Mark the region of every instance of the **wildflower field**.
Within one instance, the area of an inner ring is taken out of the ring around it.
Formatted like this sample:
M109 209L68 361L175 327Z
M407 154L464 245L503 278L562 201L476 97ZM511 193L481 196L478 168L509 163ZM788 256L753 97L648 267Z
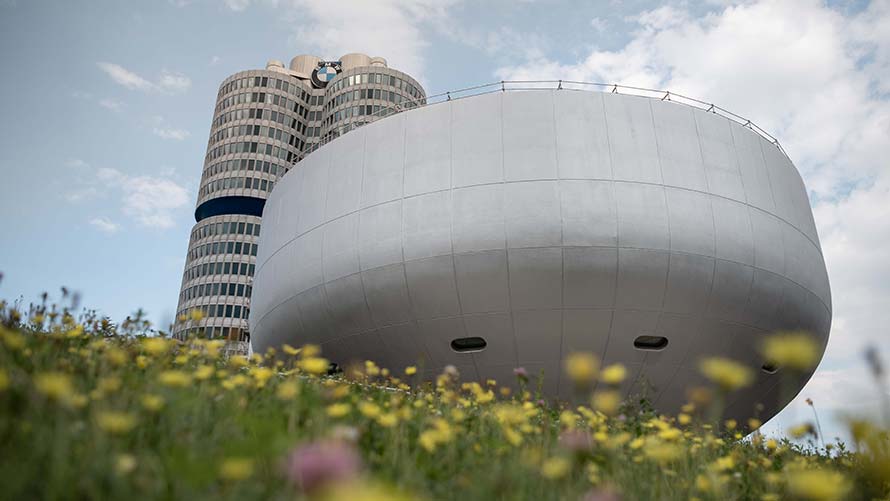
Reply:
M0 312L0 494L1 499L320 499L369 500L428 499L715 499L887 499L890 494L890 450L886 428L864 421L850 422L856 444L799 445L746 432L760 424L722 421L703 395L733 391L751 382L748 369L723 359L702 360L701 370L714 382L676 416L658 416L642 402L622 402L614 389L627 375L620 365L602 367L592 354L574 354L566 360L565 372L582 390L600 382L586 405L557 405L539 400L534 379L517 367L518 391L510 391L498 381L463 382L455 369L447 368L434 383L421 384L416 367L382 368L370 361L329 376L329 363L315 346L291 347L249 358L223 355L224 341L197 339L178 341L143 333L149 326L140 321L115 325L88 315L75 318L65 310L36 309L25 315L3 304ZM815 363L801 334L784 334L773 338L774 359L787 365ZM805 424L794 433L816 433Z

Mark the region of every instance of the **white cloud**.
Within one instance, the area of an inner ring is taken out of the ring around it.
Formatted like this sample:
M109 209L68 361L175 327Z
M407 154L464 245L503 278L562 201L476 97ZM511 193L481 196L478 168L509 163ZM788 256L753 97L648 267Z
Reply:
M101 70L111 77L113 81L131 90L138 90L146 92L153 91L158 91L168 93L182 93L189 89L191 85L191 80L186 76L180 73L171 72L167 70L162 70L157 82L152 82L145 78L117 64L106 62L99 62L97 64Z
M95 226L98 230L109 234L117 232L120 228L120 225L116 223L105 217L94 217L88 221L90 225Z
M310 48L324 58L336 58L353 51L386 58L390 66L410 74L419 80L423 78L424 64L423 54L429 43L427 37L430 31L440 26L448 17L448 10L459 0L389 0L333 2L326 0L290 0L286 3L289 19L296 25L295 33L291 38L291 45Z
M119 112L123 109L123 103L119 100L111 98L104 98L99 101L99 105L103 107L112 111Z
M88 186L83 188L67 192L64 196L67 201L72 203L76 203L87 200L91 200L98 196L98 190L94 187Z
M595 17L590 21L590 25L597 33L602 33L606 31L608 27L608 21L600 17Z
M98 179L109 188L119 190L122 202L122 209L125 214L131 217L144 226L163 229L171 227L175 224L174 213L188 203L188 195L186 189L176 183L172 179L147 176L130 176L115 169L107 168L100 168L97 172Z
M518 65L500 68L496 74L503 79L570 79L616 83L669 90L717 104L749 118L777 137L798 167L810 191L833 292L833 327L826 355L817 374L776 422L786 425L793 419L812 418L802 399L809 396L830 412L846 409L856 400L867 402L857 410L874 411L876 389L862 369L862 352L867 345L880 346L885 360L890 359L882 315L890 301L890 170L887 163L890 123L890 2L874 1L863 11L849 16L815 0L761 0L726 6L697 19L683 8L661 7L630 19L637 25L628 43L616 50L589 49L579 61L567 62L535 56ZM825 434L836 435L843 426L835 419ZM590 37L595 40L595 25Z
M117 83L129 89L148 91L154 88L153 84L135 73L128 70L117 64L105 62L100 62L96 64Z
M153 129L153 133L158 136L165 139L171 139L180 141L188 138L190 134L187 130L170 128L162 127L157 127Z
M187 91L191 85L191 81L188 77L181 73L171 72L167 70L163 70L160 76L157 84L158 88L165 92L174 93L181 93Z
M251 0L224 0L224 4L231 10L236 11L243 11L251 4Z

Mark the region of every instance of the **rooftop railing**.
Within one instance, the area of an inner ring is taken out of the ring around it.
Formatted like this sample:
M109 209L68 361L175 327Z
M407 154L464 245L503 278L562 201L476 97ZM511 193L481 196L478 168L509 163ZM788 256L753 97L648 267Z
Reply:
M591 91L637 96L679 103L722 116L739 124L753 131L785 153L778 140L752 121L714 104L669 91L616 84L611 84L565 80L511 80L490 83L405 101L399 104L384 107L372 114L359 116L357 121L338 126L333 126L330 131L317 142L312 144L296 159L295 164L323 145L352 130L385 117L405 111L448 101L498 92L546 90Z

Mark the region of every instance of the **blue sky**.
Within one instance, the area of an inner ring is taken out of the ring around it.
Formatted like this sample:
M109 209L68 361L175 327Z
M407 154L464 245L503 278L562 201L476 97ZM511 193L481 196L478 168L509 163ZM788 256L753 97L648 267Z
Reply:
M827 436L843 433L838 411L876 412L877 394L860 360L864 346L888 344L885 313L890 305L890 21L890 0L821 2L801 0L727 2L569 1L545 0L469 2L458 0L226 0L80 1L0 0L0 97L4 117L0 121L0 201L6 229L0 253L0 299L32 301L44 290L55 293L64 285L81 292L84 304L120 320L139 306L160 326L172 321L215 95L219 82L236 71L263 67L268 59L288 60L301 52L333 58L352 51L387 57L390 65L416 76L430 94L506 78L562 78L664 88L709 101L748 117L778 137L803 174L810 191L832 285L835 311L831 342L818 372L797 401L769 426L772 431L810 416L802 399L810 395L823 411Z

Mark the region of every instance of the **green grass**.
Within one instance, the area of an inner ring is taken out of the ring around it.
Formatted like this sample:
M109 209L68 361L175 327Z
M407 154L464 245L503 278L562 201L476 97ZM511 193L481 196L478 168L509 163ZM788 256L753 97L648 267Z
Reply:
M219 343L196 339L182 343L133 335L146 325L131 323L121 328L86 317L81 327L70 317L39 312L24 321L3 306L0 347L0 499L290 499L306 497L316 499L578 499L593 493L615 492L625 499L887 499L890 464L886 431L874 424L856 422L857 453L836 444L829 450L766 440L756 435L745 439L722 423L705 423L710 411L703 402L686 414L683 422L626 404L614 411L607 406L564 408L539 405L533 389L504 396L497 385L464 385L453 375L442 375L438 385L419 385L399 367L387 376L375 365L349 369L338 377L312 375L322 358L310 348L295 355L225 359L217 353ZM313 461L334 463L319 475L331 480L318 486L301 483L287 464L290 453L318 443ZM361 458L361 472L336 470L354 452Z

